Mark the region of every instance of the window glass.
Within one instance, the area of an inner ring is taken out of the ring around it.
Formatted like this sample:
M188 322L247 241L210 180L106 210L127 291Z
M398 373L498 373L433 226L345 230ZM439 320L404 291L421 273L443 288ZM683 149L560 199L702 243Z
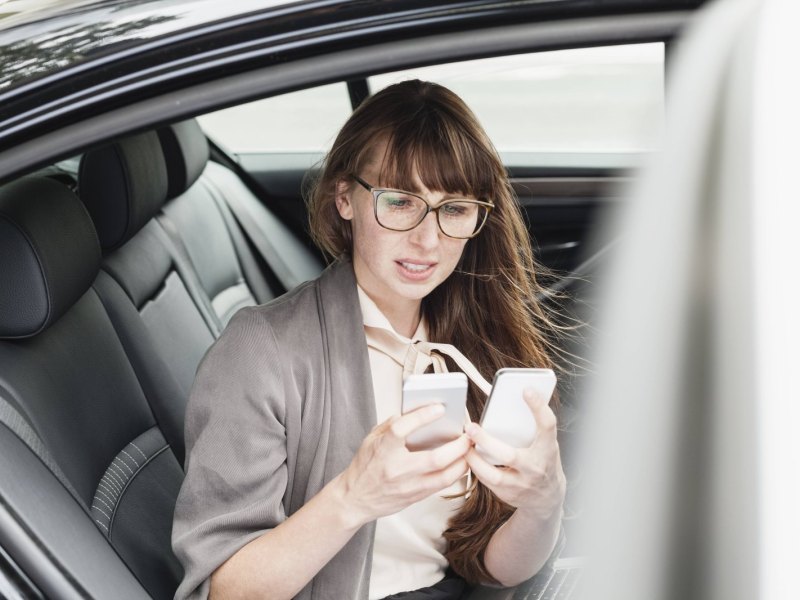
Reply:
M234 153L277 152L326 152L338 131L352 112L346 83L338 83L281 95L222 110L199 117L200 125L210 137Z
M643 44L563 50L492 58L414 69L371 77L369 81L372 94L396 81L417 78L441 83L461 96L474 111L500 152L575 153L636 153L657 148L663 124L664 43Z

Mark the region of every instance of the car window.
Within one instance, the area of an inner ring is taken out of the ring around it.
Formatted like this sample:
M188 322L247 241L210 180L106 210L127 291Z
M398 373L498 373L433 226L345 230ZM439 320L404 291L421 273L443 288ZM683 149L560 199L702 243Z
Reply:
M372 94L397 81L416 78L438 82L458 93L474 111L508 164L551 166L626 167L635 162L635 156L657 149L664 124L664 44L660 42L530 53L417 68L373 76L367 80ZM232 153L323 153L328 150L335 134L352 111L346 84L342 82L299 91L244 104L202 116L198 119L206 133Z
M325 152L351 112L351 106L346 83L338 83L303 90L244 104L204 115L198 118L201 126L207 135L233 153L304 152Z
M542 52L469 61L394 72L369 78L369 86L372 93L398 81L415 78L441 83L462 97L473 110L501 153L536 153L549 156L553 160L589 161L591 155L637 154L657 149L663 126L664 66L664 43L650 43Z

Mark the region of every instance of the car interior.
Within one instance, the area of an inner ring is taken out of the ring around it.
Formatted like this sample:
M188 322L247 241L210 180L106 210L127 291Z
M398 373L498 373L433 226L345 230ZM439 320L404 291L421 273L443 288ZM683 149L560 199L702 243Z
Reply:
M0 498L5 509L1 514L0 571L31 597L171 598L183 573L170 548L172 513L183 475L183 417L197 365L238 308L267 302L323 271L326 262L307 236L303 195L315 170L305 155L231 151L204 128L202 115L114 138L0 186ZM632 175L632 164L533 162L520 153L509 155L506 166L526 217L548 293L541 299L560 311L567 334L561 344L566 364L560 387L560 432L571 493L580 480L579 468L571 462L572 439L580 428L579 379L586 367L583 331L591 325L591 286L609 244L595 241L596 224L615 207ZM346 81L354 109L367 79ZM574 518L580 510L568 503L567 518Z

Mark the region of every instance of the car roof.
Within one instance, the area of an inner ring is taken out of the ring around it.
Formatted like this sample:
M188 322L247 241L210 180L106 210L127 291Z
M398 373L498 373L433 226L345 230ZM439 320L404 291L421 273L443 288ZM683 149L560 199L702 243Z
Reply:
M296 39L315 39L326 33L348 38L356 29L375 31L390 23L393 31L406 26L419 27L424 22L429 26L459 23L458 27L493 24L504 14L514 11L532 19L546 19L585 16L614 12L695 8L705 0L533 0L510 2L483 0L409 2L405 0L388 0L378 3L331 0L309 0L298 2L282 0L238 0L234 3L223 3L213 0L13 0L0 9L0 54L4 59L0 65L0 101L10 101L37 83L51 85L59 81L58 73L71 78L79 71L87 72L89 66L106 67L110 61L123 61L135 55L153 54L153 49L170 47L170 59L179 60L234 42L267 43L271 36L275 42L289 35ZM237 31L232 37L220 38L222 31Z
M637 15L674 14L673 22L685 17L706 0L459 0L385 0L381 3L337 0L309 0L298 2L239 0L234 3L220 3L216 0L66 0L11 0L0 11L0 161L7 150L16 152L15 165L46 161L44 156L21 160L20 145L32 139L79 126L93 116L230 77L300 61L410 39L439 40L448 34L472 31L496 36L500 28L533 23L548 27L551 21ZM333 71L318 68L305 85L333 82ZM550 35L549 48L568 47L575 42L561 35ZM477 46L460 42L462 58L479 57ZM180 114L166 115L162 119L193 116L189 109ZM355 77L368 73L370 61L365 61ZM286 83L279 91L291 91Z

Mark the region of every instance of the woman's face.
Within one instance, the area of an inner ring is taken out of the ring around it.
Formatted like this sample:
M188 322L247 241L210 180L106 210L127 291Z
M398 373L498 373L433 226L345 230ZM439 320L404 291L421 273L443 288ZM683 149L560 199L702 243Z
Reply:
M341 217L351 222L353 239L353 263L358 283L384 311L408 308L418 309L420 301L449 276L456 266L468 240L450 238L439 229L434 212L430 212L416 228L402 232L385 229L375 219L372 194L359 184L342 182L337 192L337 208ZM434 207L451 196L445 192L428 190L421 182L415 171L414 178L407 187L416 190ZM357 175L372 186L381 187L379 167L382 161L378 160L370 163ZM383 157L384 147L380 147L374 156Z

